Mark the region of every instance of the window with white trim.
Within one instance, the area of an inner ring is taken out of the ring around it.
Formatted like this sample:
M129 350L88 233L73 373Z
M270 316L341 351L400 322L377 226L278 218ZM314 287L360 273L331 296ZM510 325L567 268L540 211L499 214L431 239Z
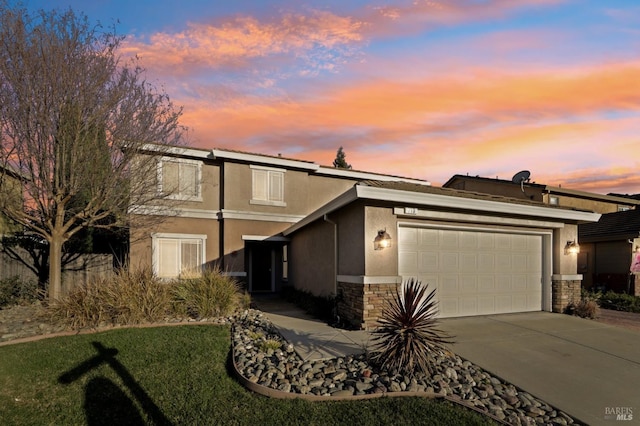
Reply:
M250 167L252 171L252 197L250 203L255 204L282 206L286 206L284 199L284 178L286 170L252 165Z
M152 235L153 263L153 269L155 274L161 278L176 278L180 276L193 274L197 275L201 273L204 264L206 235L176 234L159 233Z
M559 205L559 198L556 196L550 196L549 199L549 204L552 205Z
M165 157L158 165L158 192L167 198L171 199L197 201L201 201L201 170L202 162L193 160L179 159Z

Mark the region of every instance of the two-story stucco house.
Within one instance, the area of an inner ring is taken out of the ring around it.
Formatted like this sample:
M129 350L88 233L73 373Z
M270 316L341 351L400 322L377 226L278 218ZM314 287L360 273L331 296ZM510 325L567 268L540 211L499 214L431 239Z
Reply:
M143 229L131 229L130 264L135 267L151 264L155 273L162 277L170 278L203 265L219 267L226 273L244 281L250 292L277 291L288 276L288 239L280 234L318 208L346 191L359 181L368 179L411 182L420 185L429 185L428 181L321 166L312 162L219 149L208 150L176 147L164 153L158 162L158 193L168 192L172 207L163 210L157 206L138 206L133 210L157 218L145 221ZM149 146L149 153L154 154L153 146Z
M250 292L277 291L285 285L327 296L338 296L338 313L342 319L359 328L373 328L386 299L406 279L414 277L436 289L442 317L543 310L559 312L579 296L582 276L577 273L577 257L569 248L576 241L578 223L597 221L600 215L590 211L546 205L542 202L434 187L422 180L324 167L311 162L225 150L174 148L158 161L158 191L162 193L165 187L178 188L170 196L174 203L168 211L153 206L137 206L134 211L156 219L157 223L132 230L130 265L151 265L160 277L174 277L185 271L207 265L217 265L226 273L242 279Z

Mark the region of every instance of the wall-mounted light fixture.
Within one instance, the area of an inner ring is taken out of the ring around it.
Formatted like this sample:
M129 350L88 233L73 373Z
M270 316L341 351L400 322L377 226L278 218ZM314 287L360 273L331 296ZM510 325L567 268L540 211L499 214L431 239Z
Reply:
M377 250L388 248L391 246L391 239L390 235L386 232L386 228L385 230L379 230L374 240L374 249Z
M567 241L566 245L565 246L564 251L566 255L572 254L576 254L580 252L580 247L578 243L574 240L575 241Z

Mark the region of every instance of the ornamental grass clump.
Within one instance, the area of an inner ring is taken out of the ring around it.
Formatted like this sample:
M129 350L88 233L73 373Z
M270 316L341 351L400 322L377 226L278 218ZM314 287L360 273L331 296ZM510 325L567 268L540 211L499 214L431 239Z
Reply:
M202 275L198 276L183 278L179 280L173 289L174 300L180 305L181 304L187 315L196 318L206 318L224 316L230 315L237 309L243 306L246 302L244 301L245 297L240 291L240 287L237 281L231 277L224 275L218 270L206 270Z
M437 328L437 303L434 299L435 295L435 289L425 295L428 286L413 278L403 285L402 291L397 290L394 298L390 300L385 308L379 321L380 326L373 331L373 346L371 360L385 370L410 375L417 373L431 373L431 368L436 356L450 354L444 345L452 343L452 336Z
M124 325L154 322L164 319L170 310L171 295L167 285L148 268L140 270L120 270L112 276L95 278L84 284L78 286L65 296L49 306L48 311L52 319L62 321L73 328L94 327L105 324Z

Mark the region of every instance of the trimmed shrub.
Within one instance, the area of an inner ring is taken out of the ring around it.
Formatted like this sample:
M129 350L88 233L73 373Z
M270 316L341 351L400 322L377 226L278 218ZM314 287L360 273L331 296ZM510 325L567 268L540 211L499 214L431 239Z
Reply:
M181 279L173 286L172 292L175 304L174 309L179 312L183 312L194 318L203 318L223 316L229 315L242 306L248 304L247 295L242 295L238 282L231 277L225 276L218 270L207 270L200 276Z
M285 300L292 303L301 308L310 315L328 322L334 322L336 315L335 316L336 299L332 296L317 296L307 291L296 289L290 286L282 287L281 295Z
M0 308L18 304L29 304L38 300L38 288L37 283L30 281L23 281L17 276L12 277L0 280Z
M396 290L395 297L388 302L379 320L380 326L373 331L373 345L371 360L387 371L412 375L419 372L430 373L432 364L436 356L450 354L444 345L452 343L452 336L437 328L437 303L434 299L435 295L435 289L426 295L427 286L412 278L404 285L402 290Z
M602 308L621 311L640 313L640 297L632 295L617 293L610 291L603 294L600 298L600 305Z

